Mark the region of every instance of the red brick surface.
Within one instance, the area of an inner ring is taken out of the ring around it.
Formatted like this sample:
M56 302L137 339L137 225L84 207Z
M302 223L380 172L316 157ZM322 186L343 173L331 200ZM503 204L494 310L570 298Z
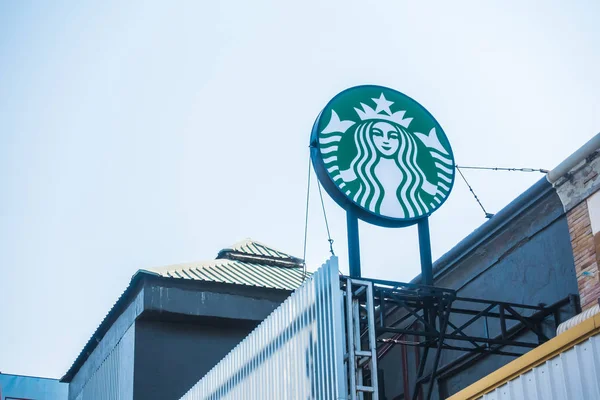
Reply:
M584 310L595 305L600 297L600 283L598 271L598 263L600 252L596 249L600 249L600 232L595 239L592 232L588 209L586 200L567 212L567 218L571 240L580 297L582 309ZM584 276L585 271L594 275Z

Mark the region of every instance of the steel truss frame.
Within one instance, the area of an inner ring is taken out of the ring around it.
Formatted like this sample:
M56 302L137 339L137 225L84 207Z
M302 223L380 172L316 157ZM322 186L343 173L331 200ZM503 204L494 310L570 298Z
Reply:
M580 312L578 297L571 295L549 306L524 304L472 298L458 296L455 290L429 286L365 278L360 277L362 281L372 282L373 299L366 299L367 291L355 295L364 311L358 324L363 327L362 340L368 340L367 303L372 305L375 318L375 333L377 344L377 358L381 359L397 344L407 344L421 348L418 371L412 394L412 400L422 397L426 384L427 388L425 399L431 400L434 387L440 377L446 377L488 355L519 356L549 340L543 329L542 325L551 318L556 327L561 321L561 309L569 305L572 315ZM444 350L460 351L466 353L440 368L441 355ZM407 342L401 339L406 335L417 337L419 341ZM349 277L341 277L342 288L346 291L346 283ZM433 364L428 359L430 350L435 350ZM523 353L508 348L527 349ZM425 375L425 370L428 363L430 372ZM370 381L370 376L364 378Z

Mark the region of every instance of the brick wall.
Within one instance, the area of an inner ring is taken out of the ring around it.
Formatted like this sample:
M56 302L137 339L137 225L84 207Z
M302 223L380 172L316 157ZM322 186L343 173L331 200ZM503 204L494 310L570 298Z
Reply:
M553 183L567 216L582 310L587 309L598 303L600 296L600 282L598 268L600 257L600 148L577 164L566 174Z
M600 232L595 234L592 229L592 224L587 199L568 211L567 216L578 284L582 309L584 310L596 304L600 295L600 282L598 272L598 258L600 254Z

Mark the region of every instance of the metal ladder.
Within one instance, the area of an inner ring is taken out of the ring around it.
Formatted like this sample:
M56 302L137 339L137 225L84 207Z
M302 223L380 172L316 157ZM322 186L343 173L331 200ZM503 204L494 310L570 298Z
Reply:
M379 400L377 360L375 333L375 323L373 301L373 291L372 282L364 281L357 279L347 278L346 285L346 315L347 333L345 361L348 373L349 385L350 392L348 400L364 400L364 393L371 393L371 399L375 400ZM362 349L359 301L358 297L366 292L367 333L368 339L368 349ZM363 380L364 369L368 364L371 375L371 386L365 386Z

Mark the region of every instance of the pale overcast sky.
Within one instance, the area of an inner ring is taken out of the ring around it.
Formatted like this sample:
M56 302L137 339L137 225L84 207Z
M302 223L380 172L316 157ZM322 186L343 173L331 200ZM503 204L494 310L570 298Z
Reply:
M347 87L370 83L392 87L419 101L435 116L447 134L459 165L552 168L600 130L600 3L596 1L329 1L112 1L80 2L4 0L0 2L0 366L1 372L58 377L64 374L138 269L214 258L219 250L247 236L302 257L309 135L314 119L331 97ZM407 282L420 272L416 228L386 229L361 224L363 275ZM485 221L482 213L462 181L458 180L448 201L431 219L434 260ZM544 175L465 171L487 210L495 213ZM328 245L317 192L313 185L307 258L312 271L328 257ZM335 248L345 272L347 268L345 214L327 196L326 203Z

